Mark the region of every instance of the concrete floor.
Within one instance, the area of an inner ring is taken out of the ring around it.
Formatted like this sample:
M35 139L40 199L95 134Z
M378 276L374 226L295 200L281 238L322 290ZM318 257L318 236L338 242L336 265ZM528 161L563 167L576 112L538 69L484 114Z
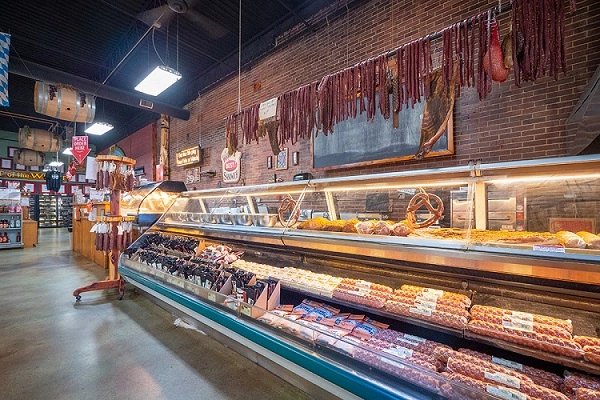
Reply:
M0 250L0 398L5 399L251 399L296 399L311 399L308 395L211 338L196 331L174 326L175 317L144 297L126 289L125 299L119 302L117 290L82 293L82 302L76 303L72 293L76 288L104 278L105 270L71 251L68 232L64 229L40 229L39 245L33 249Z

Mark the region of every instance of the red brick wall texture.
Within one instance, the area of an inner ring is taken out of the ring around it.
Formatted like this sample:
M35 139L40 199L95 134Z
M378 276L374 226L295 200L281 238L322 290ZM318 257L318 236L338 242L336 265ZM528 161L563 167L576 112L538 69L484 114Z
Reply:
M368 167L313 171L310 140L288 146L291 152L300 151L300 163L276 174L285 181L291 180L294 174L307 171L321 177L465 165L468 160L479 158L486 162L532 159L567 155L568 138L565 128L566 120L600 62L600 0L577 0L577 11L571 12L565 0L567 10L566 27L567 75L560 74L558 81L547 76L534 82L523 82L521 88L515 87L512 72L505 83L494 82L492 93L480 102L475 88L463 89L455 105L454 118L454 134L455 154L421 161L405 161ZM374 0L353 9L297 40L283 44L269 55L241 72L241 108L262 102L326 75L395 48L497 5L497 1L453 0ZM189 121L171 119L171 179L185 180L185 169L174 167L174 155L177 151L200 143L203 150L202 170L216 170L217 178L203 177L195 186L199 189L217 187L221 173L220 154L225 146L225 117L237 111L237 75L218 84L186 106L192 114ZM266 169L266 159L271 150L267 140L258 144L242 145L242 184L264 184L276 171ZM501 38L508 32L510 12L505 12L498 18ZM261 88L254 91L253 84L261 82Z

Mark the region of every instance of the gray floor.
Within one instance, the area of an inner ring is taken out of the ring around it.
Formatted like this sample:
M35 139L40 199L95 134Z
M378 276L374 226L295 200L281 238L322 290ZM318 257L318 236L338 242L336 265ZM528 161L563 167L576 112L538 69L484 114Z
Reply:
M101 267L70 251L69 235L65 229L40 229L40 243L34 249L0 250L0 399L240 399L310 399L307 395L264 369L207 336L174 325L175 317L129 289L122 301L117 301L117 290L82 293L82 302L76 303L72 295L73 289L104 278L105 272Z

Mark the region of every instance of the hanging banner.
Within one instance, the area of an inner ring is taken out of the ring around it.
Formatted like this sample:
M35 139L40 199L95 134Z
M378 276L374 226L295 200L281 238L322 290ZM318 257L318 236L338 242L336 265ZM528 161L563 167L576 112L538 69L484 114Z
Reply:
M259 104L259 120L264 120L273 117L275 117L277 112L277 97L276 97Z
M8 68L10 48L10 34L0 32L0 106L9 107L8 86Z

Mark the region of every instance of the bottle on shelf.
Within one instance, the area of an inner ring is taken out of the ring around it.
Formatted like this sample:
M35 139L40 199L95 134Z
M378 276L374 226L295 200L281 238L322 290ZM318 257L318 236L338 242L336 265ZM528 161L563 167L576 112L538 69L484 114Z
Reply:
M14 217L11 217L9 224L9 228L15 228L15 222Z
M19 230L16 235L16 243L21 243L21 233Z
M21 228L21 218L19 217L17 217L15 221L15 227L17 228Z

